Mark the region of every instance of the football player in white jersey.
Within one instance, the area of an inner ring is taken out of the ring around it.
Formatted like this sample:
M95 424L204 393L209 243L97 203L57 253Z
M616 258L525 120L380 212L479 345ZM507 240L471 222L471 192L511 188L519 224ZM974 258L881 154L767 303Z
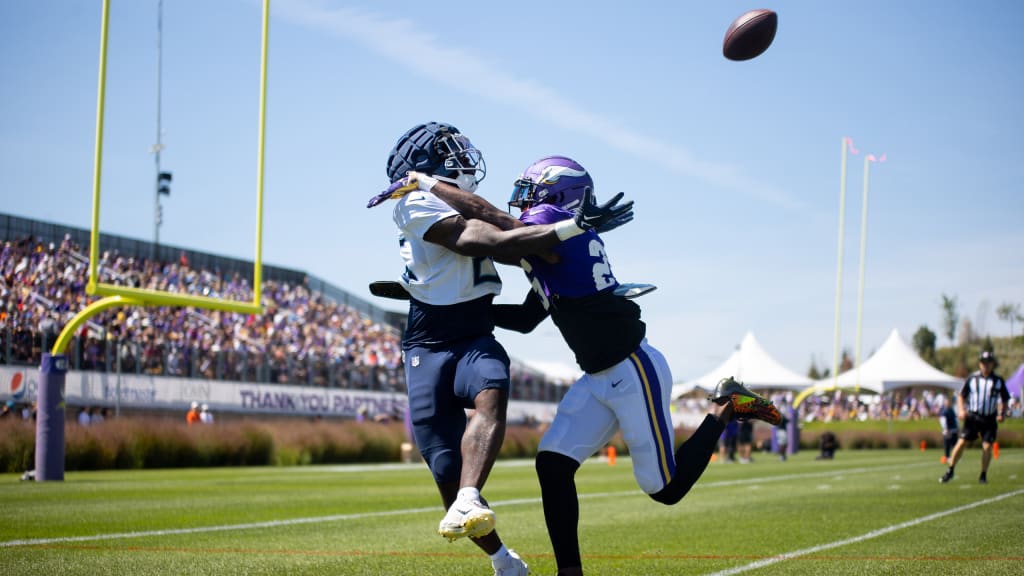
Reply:
M433 122L413 127L399 139L388 159L387 174L393 186L370 200L368 208L397 197L392 216L399 229L400 252L406 267L401 281L410 296L409 318L402 342L411 418L416 443L431 471L447 511L437 531L450 540L467 536L491 556L496 575L527 574L527 566L514 552L506 548L494 530L495 515L480 494L503 441L510 384L508 355L493 336L492 298L501 292L501 282L491 257L514 263L527 254L540 254L595 227L621 224L631 219L632 203L581 206L568 220L557 224L504 230L483 221L466 219L428 190L439 180L473 193L486 171L481 153L454 126ZM403 185L407 172L420 173L420 181L409 187ZM467 424L466 409L476 411Z

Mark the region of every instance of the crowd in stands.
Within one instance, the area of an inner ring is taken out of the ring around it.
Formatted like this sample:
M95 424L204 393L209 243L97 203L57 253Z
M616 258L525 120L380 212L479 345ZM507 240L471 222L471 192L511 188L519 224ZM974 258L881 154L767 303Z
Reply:
M346 306L337 304L303 286L267 280L263 286L264 314L252 315L177 307L120 307L100 314L88 321L66 351L72 368L209 378L393 390L402 388L400 334L395 327L370 321ZM78 245L67 236L59 245L28 238L5 241L0 256L0 359L4 363L38 364L42 352L48 351L67 322L97 297L87 296L88 260ZM104 252L99 263L100 282L124 286L241 301L254 299L250 283L238 273L222 276L213 271L193 269L184 255L177 262L159 262Z
M375 322L346 305L337 303L301 283L265 280L262 287L263 314L251 315L182 307L115 307L88 320L66 349L71 369L174 376L248 382L262 382L389 391L405 391L399 329L387 323ZM67 235L57 244L30 237L4 241L0 256L0 364L39 364L42 353L49 351L66 324L97 297L87 295L88 253ZM100 282L137 288L247 302L254 300L250 280L240 273L193 268L183 252L176 261L157 261L105 251L98 262ZM513 399L557 401L564 386L523 365L513 362Z
M876 420L880 419L907 420L928 420L937 419L947 403L956 407L956 391L924 388L908 388L893 391L882 395L866 395L858 396L849 392L839 391L828 394L808 397L800 407L803 420L827 422L839 420ZM1021 413L1020 401L1012 397L1008 409L1010 414L1019 417ZM776 403L785 402L784 396L780 395Z

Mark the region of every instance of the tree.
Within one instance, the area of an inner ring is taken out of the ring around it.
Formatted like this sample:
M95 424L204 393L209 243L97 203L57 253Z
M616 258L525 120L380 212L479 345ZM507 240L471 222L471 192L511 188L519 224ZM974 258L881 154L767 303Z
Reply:
M913 336L913 344L914 348L921 357L926 360L934 359L937 336L926 326L922 324Z
M949 296L942 294L942 303L943 315L942 319L943 333L947 337L951 344L955 344L954 340L959 322L959 316L957 298L956 296Z
M854 368L854 363L852 358L848 349L843 349L842 351L840 363L838 370L838 373L841 374L846 372Z
M998 306L996 310L997 315L1001 320L1010 322L1010 337L1013 338L1014 326L1014 321L1024 322L1024 317L1021 313L1021 308L1019 303L1010 304L1008 301Z
M807 377L813 380L819 380L823 377L813 357L812 356L811 364L809 368L807 373Z

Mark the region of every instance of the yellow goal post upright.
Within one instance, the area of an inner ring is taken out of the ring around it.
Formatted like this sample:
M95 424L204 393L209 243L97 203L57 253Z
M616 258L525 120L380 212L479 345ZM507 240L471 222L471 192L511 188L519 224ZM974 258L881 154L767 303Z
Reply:
M102 0L102 6L94 162L93 194L88 282L86 288L87 294L101 297L74 316L63 329L49 353L43 355L37 392L37 409L35 475L37 481L64 479L64 429L65 413L64 386L68 363L64 353L74 335L85 322L100 312L119 306L168 306L191 307L247 314L260 314L263 310L261 305L262 279L262 244L267 68L270 0L263 0L259 102L256 214L256 231L253 282L253 302L245 302L106 284L99 281L99 230L107 53L110 0Z

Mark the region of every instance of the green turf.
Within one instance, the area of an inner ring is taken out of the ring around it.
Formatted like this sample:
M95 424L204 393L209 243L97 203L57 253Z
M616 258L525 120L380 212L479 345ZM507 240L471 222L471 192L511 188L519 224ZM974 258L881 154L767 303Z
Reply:
M967 452L951 485L938 485L942 469L937 451L840 451L834 461L816 461L806 452L784 463L769 455L757 455L751 465L712 463L699 483L679 505L669 508L651 501L635 487L628 458L613 467L594 459L580 470L582 552L588 575L708 574L772 561L748 574L985 574L1018 574L1024 557L1020 544L1024 502L1024 450L1003 450L990 469L988 486L976 483L981 450ZM488 560L467 540L449 544L433 532L443 512L425 467L340 466L69 473L64 483L25 483L15 475L0 475L0 574L397 574L491 574ZM534 574L554 574L555 569L539 503L539 492L531 462L498 462L485 493L498 513L499 532L531 565ZM1008 494L1012 496L925 521L920 519ZM910 521L915 524L869 538L864 537ZM800 555L778 562L778 555L793 552Z

